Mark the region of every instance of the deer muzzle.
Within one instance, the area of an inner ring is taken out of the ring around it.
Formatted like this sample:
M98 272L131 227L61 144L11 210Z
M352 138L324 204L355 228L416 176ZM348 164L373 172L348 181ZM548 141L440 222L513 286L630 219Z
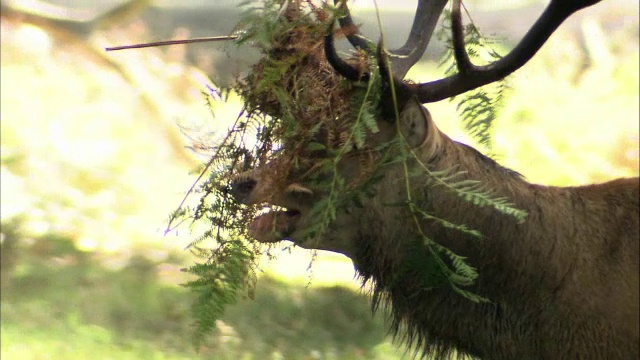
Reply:
M249 205L263 204L269 207L278 207L283 209L270 208L256 217L249 225L249 235L258 241L264 243L272 243L286 239L295 234L302 217L311 207L313 191L308 188L296 183L290 184L283 189L272 186L268 186L253 177L247 176L240 176L233 181L227 189L228 193L238 202Z

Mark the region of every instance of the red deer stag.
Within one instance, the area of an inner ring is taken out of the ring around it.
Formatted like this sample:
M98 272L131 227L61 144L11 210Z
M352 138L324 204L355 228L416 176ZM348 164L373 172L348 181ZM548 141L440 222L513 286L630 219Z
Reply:
M486 359L637 359L639 355L639 288L640 182L638 178L612 180L606 183L572 187L543 186L529 183L515 172L502 167L469 146L453 141L438 129L423 103L439 101L496 81L515 71L531 59L560 24L573 13L600 0L553 0L522 40L508 55L486 66L472 65L466 52L462 31L460 1L454 0L451 14L454 51L458 74L436 81L417 84L402 81L404 76L423 54L447 0L420 0L409 38L403 47L388 54L389 65L380 64L381 71L388 79L380 106L379 132L369 137L368 141L384 143L402 135L416 156L407 166L418 167L420 163L434 171L458 168L465 178L479 181L529 214L521 223L490 207L478 207L455 195L445 187L414 180L406 181L400 164L391 165L376 185L376 195L339 214L321 239L310 238L307 231L315 222L310 209L328 195L297 178L280 194L270 187L268 164L236 178L229 191L237 200L246 204L268 203L284 207L287 211L271 211L256 218L251 226L253 236L260 242L271 243L286 239L304 248L334 251L348 256L361 276L373 284L373 304L388 307L394 332L400 332L424 354L441 358L463 354ZM490 301L474 302L461 296L448 286L425 288L421 279L425 271L421 266L429 255L417 232L425 235L466 258L480 273L470 290ZM479 230L483 235L482 241L437 222L425 220L416 225L405 207L396 205L405 201L407 186L411 190L414 202L434 216ZM339 74L355 81L366 76L336 55L331 30L325 39L325 53L328 61ZM340 166L341 175L348 179L359 176L359 162L345 157ZM354 31L348 38L353 45L366 49L365 40ZM340 19L341 27L354 29L347 7L345 16ZM394 87L395 105L389 92Z

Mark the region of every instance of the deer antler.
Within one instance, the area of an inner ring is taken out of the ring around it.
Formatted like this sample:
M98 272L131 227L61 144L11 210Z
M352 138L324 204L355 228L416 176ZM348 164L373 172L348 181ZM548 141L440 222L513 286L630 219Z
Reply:
M357 26L355 25L351 16L350 11L346 3L346 0L334 0L334 5L339 8L344 12L343 16L339 18L339 23L341 28L349 31L345 31L348 40L354 48L359 48L365 51L369 51L368 44L369 40L365 37L357 30ZM333 30L333 24L331 28ZM352 30L355 29L355 32Z
M430 41L440 16L448 0L442 0L424 1L422 0L418 2L415 16L409 36L404 45L397 49L387 51L393 75L398 78L404 78L409 69L418 62L424 53ZM334 4L339 7L344 11L344 15L338 19L342 29L346 29L347 38L354 48L360 48L365 51L371 51L368 47L368 40L356 30L355 34L352 29L358 29L353 21L348 7L345 1L334 0Z
M574 12L597 3L602 0L552 0L536 22L513 50L503 58L487 65L481 66L473 65L465 49L464 35L461 12L461 0L453 0L451 21L453 44L458 73L442 79L424 83L406 85L417 97L421 103L435 102L452 97L502 79L518 69L531 59L556 29ZM408 71L423 55L435 29L438 20L448 0L419 0L409 37L402 47L387 52L390 63L390 69L394 77L402 80ZM345 15L339 19L341 28L346 29L347 38L354 47L369 51L368 40L357 31L353 33L351 29L356 28L345 1L334 0L335 5L343 9ZM333 45L332 27L325 39L325 50L330 63L342 74L350 79L366 79L368 74L360 74L336 55Z
M454 54L457 63L458 73L446 78L416 85L411 85L421 103L434 102L458 95L465 92L499 80L517 70L533 57L555 30L572 14L581 9L597 3L601 0L552 0L540 17L515 48L503 58L487 65L479 66L472 64L465 49L463 29L460 8L461 0L453 0L453 5L451 17Z
M337 54L334 43L333 30L335 23L335 19L333 19L325 36L324 45L325 56L330 65L341 75L346 78L353 81L363 80L368 82L369 74L365 72L363 73L359 71L344 60ZM349 37L354 35L348 35Z
M417 6L416 13L408 39L403 46L397 49L388 51L392 72L395 77L404 78L409 69L418 62L423 55L430 41L437 24L439 18L449 0L434 0L430 1L419 1Z

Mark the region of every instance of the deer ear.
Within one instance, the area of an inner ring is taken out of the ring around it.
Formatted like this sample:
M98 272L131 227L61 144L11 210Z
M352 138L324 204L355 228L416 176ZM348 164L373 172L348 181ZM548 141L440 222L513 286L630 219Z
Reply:
M425 142L429 129L429 125L431 122L431 116L427 109L422 106L416 98L412 98L407 102L400 115L400 129L407 142L412 149L420 146Z

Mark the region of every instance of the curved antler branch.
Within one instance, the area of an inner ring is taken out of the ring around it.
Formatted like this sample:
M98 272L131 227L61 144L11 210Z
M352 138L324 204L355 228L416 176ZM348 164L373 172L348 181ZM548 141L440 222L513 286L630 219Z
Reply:
M451 25L453 49L454 56L459 74L460 73L467 73L476 70L477 68L471 61L465 48L464 29L461 16L461 1L457 0L454 0L451 13Z
M403 78L412 66L416 64L423 55L432 37L439 19L448 0L420 0L417 5L416 14L410 32L409 37L403 46L397 49L388 51L389 56L394 76L399 78Z
M408 87L390 70L390 66L388 54L385 50L382 39L378 43L376 54L378 61L381 79L382 78L383 94L380 105L381 114L383 118L392 122L395 121L396 115L394 110L396 106L401 110L410 98L414 96L412 89ZM361 72L341 58L337 53L334 43L333 28L335 24L335 20L333 20L325 36L324 47L325 55L329 63L339 74L348 79L354 81L368 81L370 77L369 72Z
M335 24L335 19L331 21L331 22L324 40L324 46L325 56L330 65L340 74L349 80L356 81L360 80L367 81L370 75L366 72L363 73L359 71L344 60L337 54L334 43L333 29Z
M409 36L404 45L397 49L386 51L391 65L391 70L395 77L403 78L412 66L418 62L424 53L431 39L439 18L449 0L420 0L417 6L416 13ZM334 4L343 10L344 14L339 20L341 28L344 29L349 41L355 48L359 48L370 53L369 45L370 41L360 33L354 23L349 9L345 1L334 0Z
M344 15L338 19L341 28L347 30L345 33L348 40L354 48L359 48L365 51L369 51L368 46L369 40L358 31L357 27L354 23L347 5L346 0L334 0L334 5L339 8L344 12Z
M518 69L531 59L551 35L570 15L579 10L599 2L601 0L552 0L540 17L514 49L502 59L484 66L473 65L469 59L464 46L462 23L460 13L460 0L454 0L452 16L452 24L454 52L459 72L452 76L439 80L411 86L422 103L434 102L458 95L465 92L499 80L505 77Z

